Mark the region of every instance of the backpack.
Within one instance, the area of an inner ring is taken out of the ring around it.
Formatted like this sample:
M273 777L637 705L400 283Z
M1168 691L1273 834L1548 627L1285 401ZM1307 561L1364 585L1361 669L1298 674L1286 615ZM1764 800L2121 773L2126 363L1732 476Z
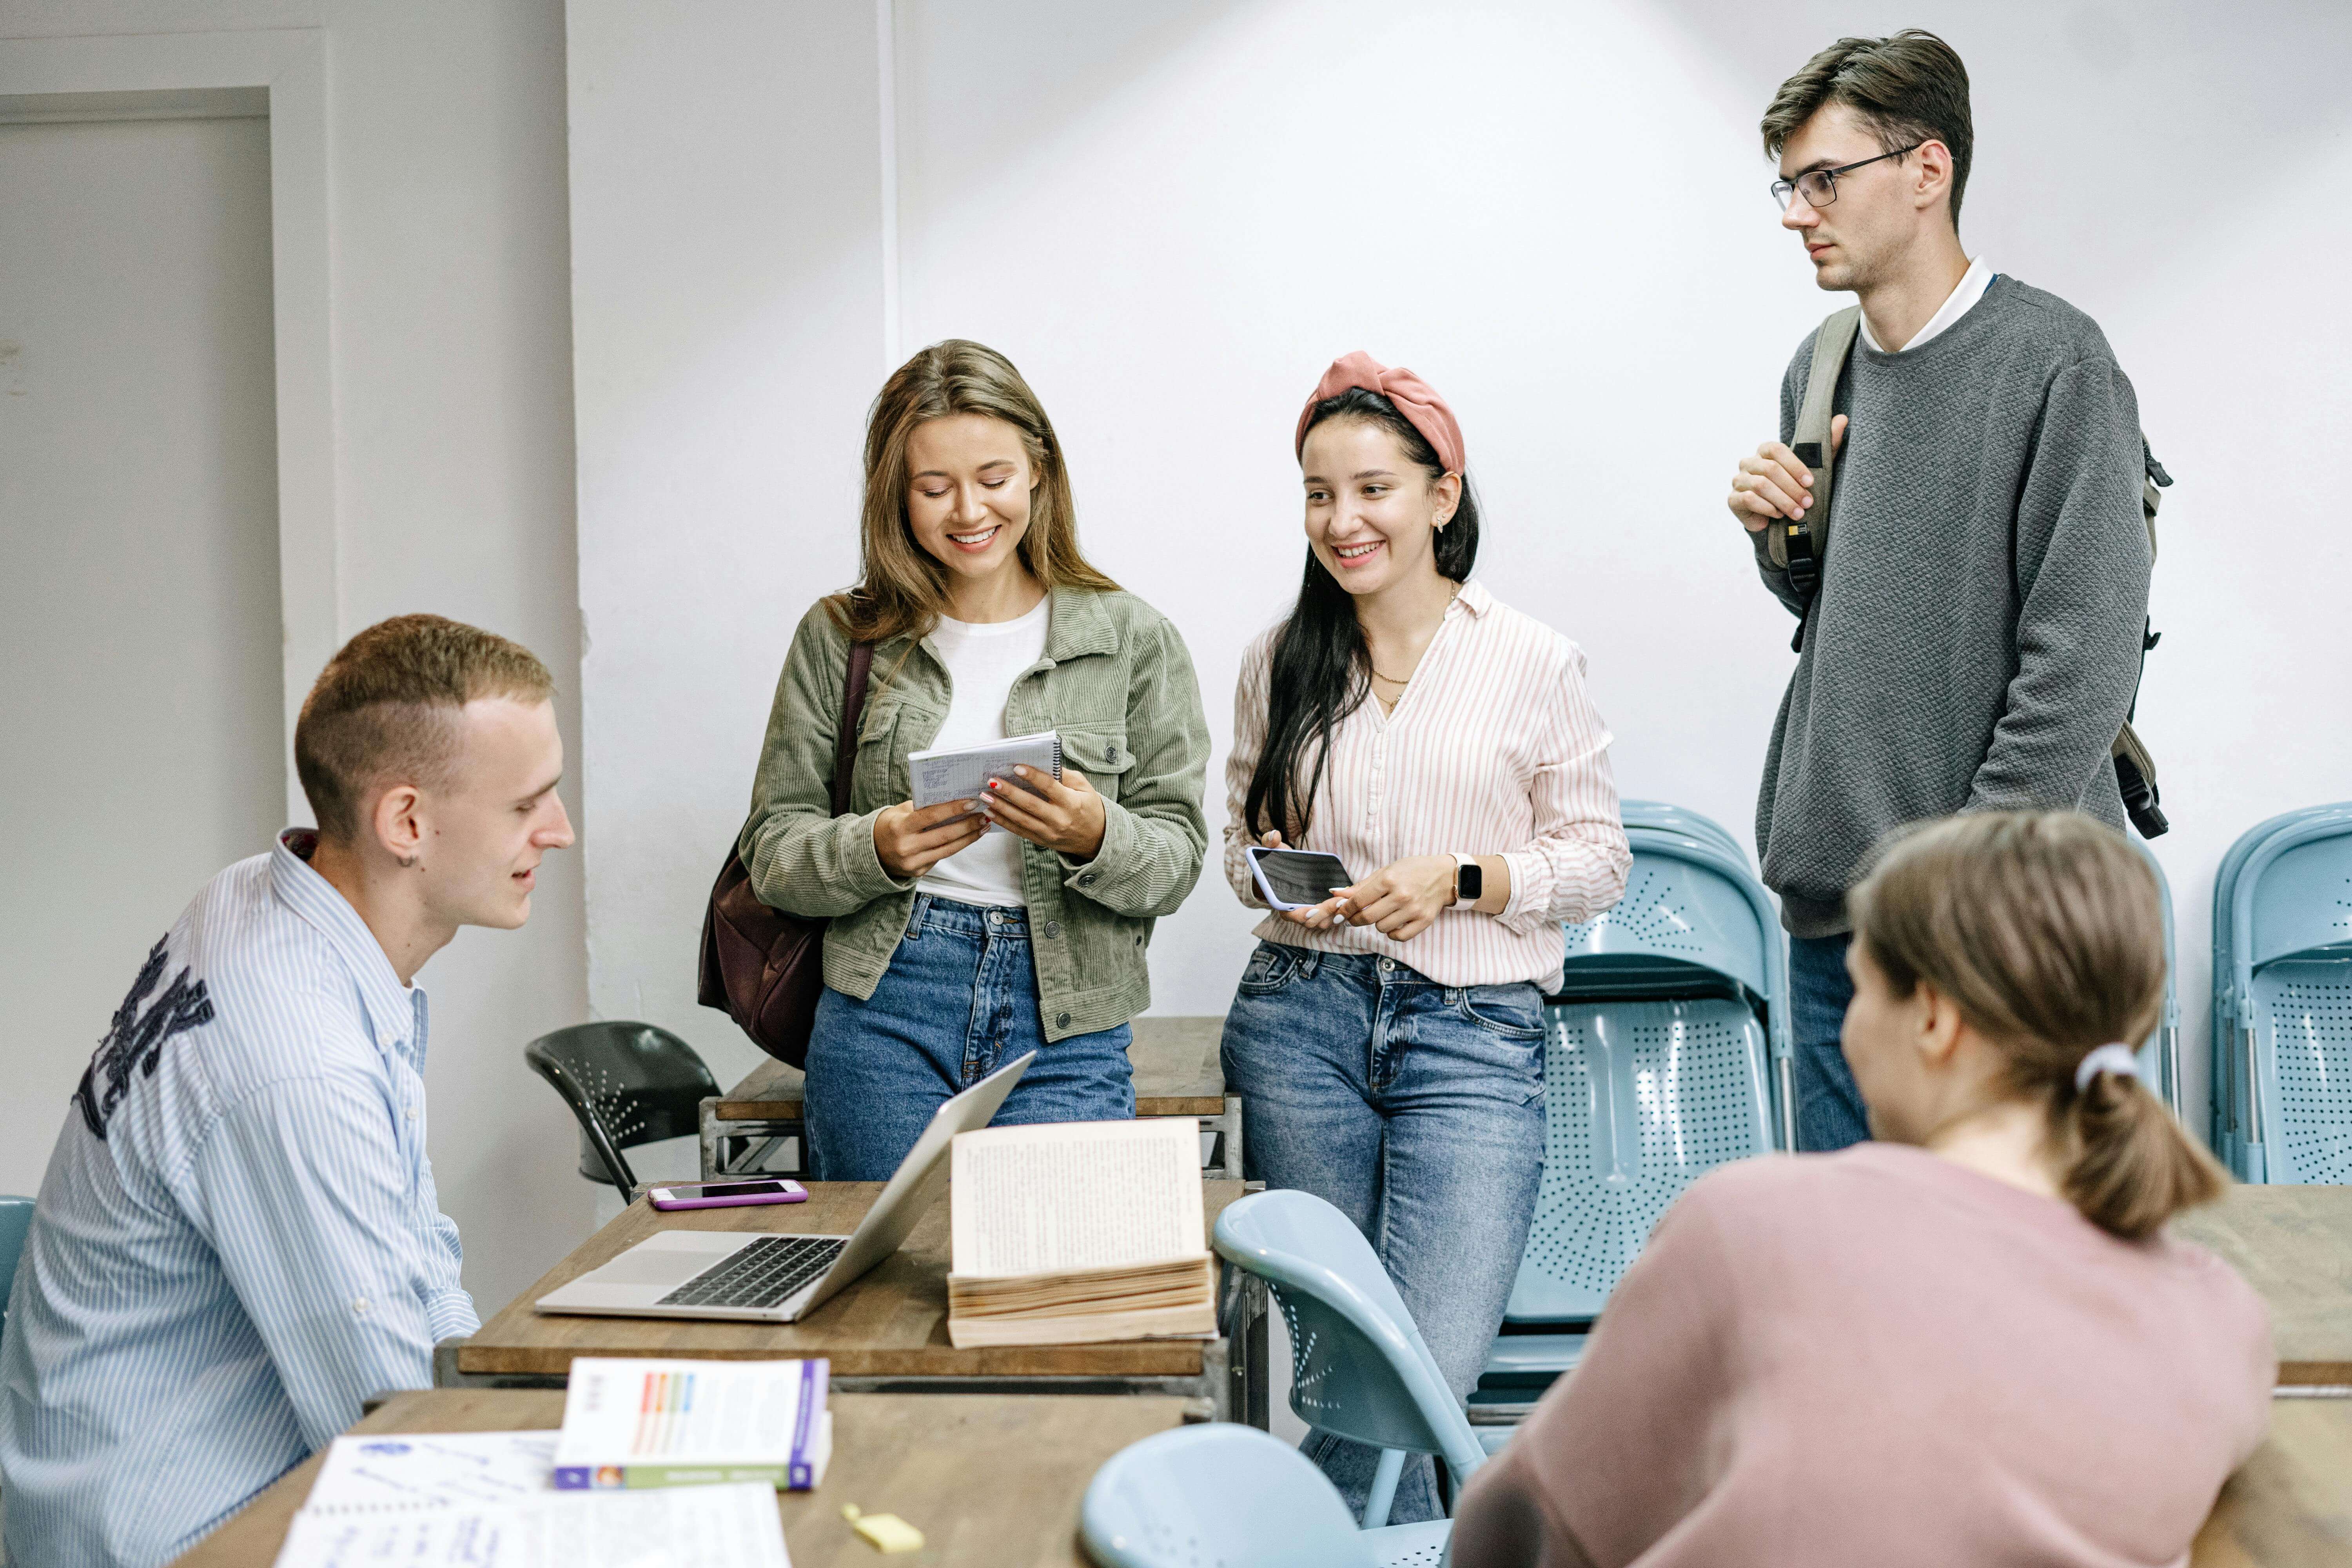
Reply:
M1860 325L1860 306L1851 306L1830 315L1819 330L1790 450L1811 474L1813 503L1802 520L1775 519L1767 528L1767 553L1773 566L1787 573L1791 586L1808 612L1817 595L1830 533L1832 478L1831 427L1832 400ZM2160 807L2155 761L2133 728L2138 684L2136 679L2134 699L2109 753L2129 820L2144 837L2153 839L2169 829ZM2143 514L2153 562L2157 550L2156 521L2163 488L2174 482L2155 458L2143 435ZM2144 624L2141 651L2143 673L2146 655L2161 638ZM1790 648L1801 651L1807 618L1802 614Z

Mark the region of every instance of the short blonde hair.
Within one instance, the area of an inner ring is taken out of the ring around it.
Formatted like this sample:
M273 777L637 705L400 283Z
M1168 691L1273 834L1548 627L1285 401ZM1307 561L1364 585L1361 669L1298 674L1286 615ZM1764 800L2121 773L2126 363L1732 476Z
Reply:
M1980 813L1933 822L1894 838L1849 900L1857 941L1900 996L1912 994L1923 980L1955 1005L1963 1019L2007 1055L2009 1089L2046 1107L2052 1136L2067 1166L2063 1190L2084 1216L2126 1238L2148 1235L2178 1210L2218 1198L2229 1178L2137 1079L2101 1073L2078 1091L2074 1074L2087 1053L2106 1043L2137 1044L2155 1029L2162 1012L2166 971L2161 892L2149 862L2117 832L2077 812Z
M360 811L370 791L389 782L444 788L457 751L457 713L469 701L499 696L538 702L551 699L555 687L546 667L529 650L503 637L440 616L416 613L387 619L355 635L327 664L304 701L294 734L296 770L323 836L347 843L360 836Z

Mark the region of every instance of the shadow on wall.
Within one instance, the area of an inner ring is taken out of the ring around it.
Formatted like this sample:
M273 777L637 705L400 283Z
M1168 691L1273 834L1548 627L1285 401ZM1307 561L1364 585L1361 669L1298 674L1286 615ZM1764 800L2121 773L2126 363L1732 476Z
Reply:
M1779 83L1840 35L1883 36L1907 26L1924 26L1946 38L1970 67L1979 169L1994 170L1964 198L1964 232L1972 253L1980 244L2000 267L2021 256L2064 258L2063 275L2036 266L2030 280L2054 291L2115 294L2209 236L2247 195L2275 184L2351 124L2352 9L2332 0L2251 0L2235 5L1969 0L1965 3L1839 5L1815 0L1763 7L1735 0L1651 0L1652 8L1746 91L1758 121ZM1758 146L1758 203L1769 178ZM2085 124L2105 125L2105 136L2085 136Z

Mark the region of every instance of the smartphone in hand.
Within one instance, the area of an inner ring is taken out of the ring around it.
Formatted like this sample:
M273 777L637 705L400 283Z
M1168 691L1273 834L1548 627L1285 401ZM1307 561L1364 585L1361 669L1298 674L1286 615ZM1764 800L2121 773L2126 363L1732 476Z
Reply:
M1279 911L1312 907L1328 900L1334 889L1352 886L1355 880L1337 856L1326 853L1251 846L1244 850L1255 881L1270 907Z

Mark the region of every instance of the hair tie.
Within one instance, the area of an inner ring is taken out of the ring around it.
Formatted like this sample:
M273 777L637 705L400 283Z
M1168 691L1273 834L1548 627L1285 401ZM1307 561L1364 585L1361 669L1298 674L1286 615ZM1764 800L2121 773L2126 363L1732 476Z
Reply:
M2093 1078L2104 1072L2137 1079L2140 1075L2139 1063L2133 1048L2123 1043L2110 1043L2097 1047L2087 1054L2077 1067L2074 1077L2075 1092L2079 1095L2086 1090Z
M1427 439L1446 472L1466 473L1466 459L1461 430L1448 405L1435 390L1408 369L1384 367L1360 350L1335 360L1321 379L1301 413L1295 438L1295 455L1301 455L1308 426L1318 405L1359 387L1385 396L1406 420Z

